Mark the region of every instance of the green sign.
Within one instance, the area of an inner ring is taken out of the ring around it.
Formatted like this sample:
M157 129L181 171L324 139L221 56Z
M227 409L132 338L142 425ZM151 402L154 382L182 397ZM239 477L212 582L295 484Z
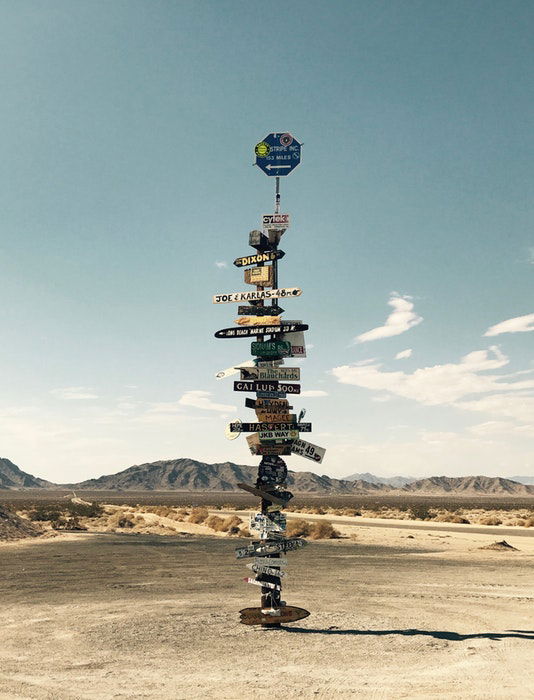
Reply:
M276 341L252 342L251 345L251 354L255 356L264 357L274 357L289 356L291 352L291 343L288 341L274 340Z

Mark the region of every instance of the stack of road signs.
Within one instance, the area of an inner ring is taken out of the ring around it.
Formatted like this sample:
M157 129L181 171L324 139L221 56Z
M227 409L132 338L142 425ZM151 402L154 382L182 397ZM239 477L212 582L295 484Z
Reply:
M294 453L320 463L326 450L300 439L300 433L311 432L311 423L300 422L305 412L301 410L298 419L286 397L298 398L300 390L300 367L283 366L286 358L306 356L304 333L309 326L301 321L287 321L280 316L285 311L279 304L302 294L300 287L280 287L277 262L286 254L277 246L290 224L290 216L279 212L279 178L292 172L300 164L301 144L288 133L270 133L255 148L256 164L267 176L276 177L275 213L262 215L261 230L250 231L248 243L256 252L235 259L234 266L244 269L244 283L256 286L256 290L217 294L212 298L215 304L238 303L236 326L216 331L215 338L251 338L251 360L217 373L217 379L240 373L240 378L234 382L234 391L255 393L256 399L245 398L245 406L254 410L255 416L248 422L237 420L231 422L226 429L227 436L232 437L248 432L247 443L252 454L261 456L256 485L238 484L241 488L261 498L261 511L251 516L250 528L258 537L250 545L236 549L237 558L253 557L253 562L247 565L255 575L244 580L261 588L261 607L242 609L241 622L245 624L271 626L298 620L310 614L306 610L287 605L280 597L286 562L280 555L306 545L305 540L285 538L286 519L281 510L293 496L286 488L288 469L283 457Z

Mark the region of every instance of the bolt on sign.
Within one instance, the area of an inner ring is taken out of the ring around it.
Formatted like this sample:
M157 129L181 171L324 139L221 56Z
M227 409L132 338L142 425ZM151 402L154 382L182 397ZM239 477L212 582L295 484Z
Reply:
M288 466L282 457L298 454L317 461L322 449L300 440L300 433L311 432L311 423L303 423L304 412L298 405L294 410L285 396L299 397L300 391L300 367L284 367L284 358L292 356L305 357L304 333L309 327L301 321L287 321L280 316L285 312L278 300L300 297L303 291L298 287L278 287L279 265L285 254L278 245L290 224L290 215L280 213L280 179L293 171L300 164L301 144L288 132L274 132L268 134L255 148L256 164L265 175L275 178L275 212L261 216L261 230L255 229L248 234L248 243L253 252L235 259L234 266L243 269L244 283L256 286L254 290L215 294L212 299L215 304L239 303L234 327L221 329L214 334L218 338L250 338L252 359L217 373L217 379L239 373L240 380L234 382L233 389L239 392L253 392L255 399L245 398L245 407L254 410L257 419L249 422L235 419L226 426L225 435L231 439L246 433L247 444L252 454L261 456L255 484L237 484L243 490L259 498L261 507L251 519L250 526L258 538L249 546L235 550L237 558L253 557L245 582L261 588L261 605L256 608L247 608L240 611L242 624L275 627L301 619L309 614L307 610L287 605L280 597L287 559L280 559L280 554L298 549L306 544L304 540L286 537L286 517L282 511L293 495L287 490Z
M321 463L324 457L326 449L300 439L296 439L292 445L292 453L296 454L316 462L317 463ZM260 434L260 440L261 438L261 432Z
M273 287L273 268L269 265L265 265L260 267L255 267L244 270L244 279L245 283L265 287Z

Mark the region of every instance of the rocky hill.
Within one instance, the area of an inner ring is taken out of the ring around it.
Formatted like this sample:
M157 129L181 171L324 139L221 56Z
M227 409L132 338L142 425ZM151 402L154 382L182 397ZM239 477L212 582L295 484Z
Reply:
M403 492L417 493L433 495L453 494L462 495L481 495L514 496L534 495L534 486L522 484L511 480L500 477L472 476L462 477L452 477L441 476L427 478L410 483L403 487Z
M38 478L21 470L7 458L0 458L0 489L42 488L49 488L55 486L51 482Z
M0 541L13 540L29 537L35 537L42 534L41 530L33 523L18 516L2 506L0 506Z
M359 480L367 482L371 484L384 484L396 488L401 488L408 484L417 480L417 477L406 477L402 476L386 477L375 476L371 473L365 472L367 473L355 473L343 478L347 481L357 481Z

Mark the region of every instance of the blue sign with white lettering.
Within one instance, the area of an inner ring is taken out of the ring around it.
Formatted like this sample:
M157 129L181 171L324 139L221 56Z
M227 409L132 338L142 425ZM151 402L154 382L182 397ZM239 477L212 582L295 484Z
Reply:
M291 134L287 133L272 133L267 135L264 140L260 142L255 146L256 164L266 175L279 177L288 175L300 164L301 152L301 145Z

